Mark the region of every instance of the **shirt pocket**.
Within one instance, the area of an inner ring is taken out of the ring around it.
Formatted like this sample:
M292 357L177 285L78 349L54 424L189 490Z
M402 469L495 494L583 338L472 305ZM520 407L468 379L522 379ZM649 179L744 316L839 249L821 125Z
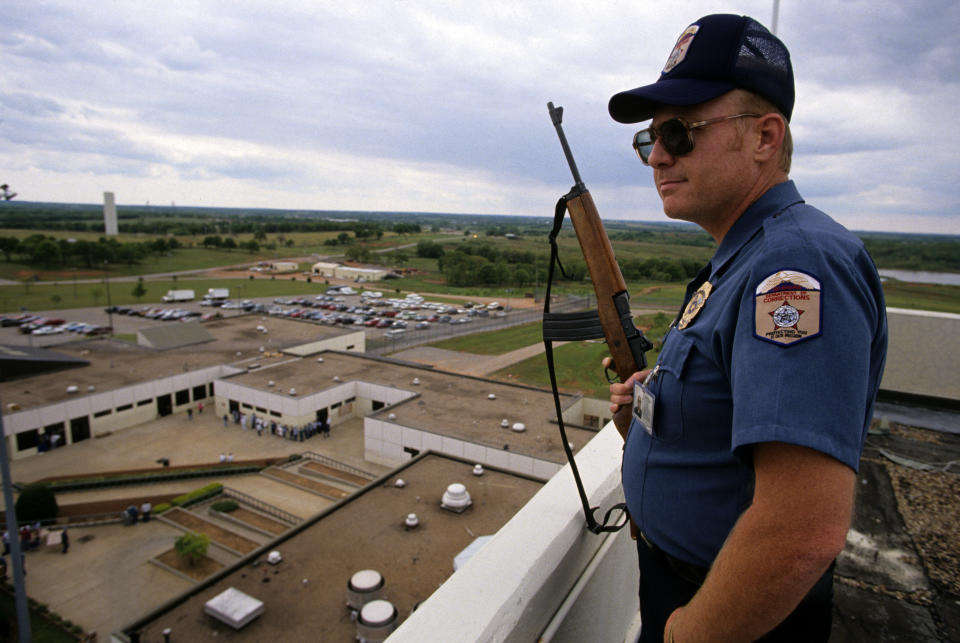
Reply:
M668 336L657 362L657 376L650 387L651 391L655 396L654 428L653 435L654 439L661 442L675 442L681 439L684 433L683 409L684 397L684 384L683 379L684 369L694 343L692 339L674 328Z

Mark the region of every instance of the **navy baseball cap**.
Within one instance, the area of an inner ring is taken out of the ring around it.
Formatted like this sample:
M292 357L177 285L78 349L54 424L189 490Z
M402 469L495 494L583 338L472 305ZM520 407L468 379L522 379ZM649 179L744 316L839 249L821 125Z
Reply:
M692 105L708 101L736 88L747 90L762 96L778 108L789 122L795 97L793 73L788 50L780 40L762 25L750 17L727 14L712 14L704 17L687 27L676 43L656 83L619 93L610 98L608 109L613 118L622 123L634 123L651 119L658 104L678 106Z

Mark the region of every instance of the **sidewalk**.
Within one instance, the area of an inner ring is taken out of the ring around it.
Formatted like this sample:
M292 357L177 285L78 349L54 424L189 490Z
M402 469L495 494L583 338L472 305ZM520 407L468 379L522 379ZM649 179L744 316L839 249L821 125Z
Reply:
M394 353L388 357L407 361L430 365L442 370L467 375L482 377L544 352L544 343L537 343L498 355L484 355L468 353L436 348L428 346L420 346ZM554 347L559 346L566 342L554 342Z

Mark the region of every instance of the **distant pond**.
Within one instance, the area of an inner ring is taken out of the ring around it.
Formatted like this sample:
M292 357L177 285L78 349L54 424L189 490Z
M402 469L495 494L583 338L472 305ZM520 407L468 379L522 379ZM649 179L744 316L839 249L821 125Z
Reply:
M929 283L947 285L955 285L960 286L960 273L950 273L921 271L899 270L880 269L878 271L881 277L887 278L891 278L906 282L923 283Z

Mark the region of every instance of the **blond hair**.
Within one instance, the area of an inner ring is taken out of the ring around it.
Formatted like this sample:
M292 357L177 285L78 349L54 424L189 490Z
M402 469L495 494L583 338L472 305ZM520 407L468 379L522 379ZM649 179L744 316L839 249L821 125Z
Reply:
M779 168L788 175L791 168L793 147L792 135L789 122L782 112L768 100L757 94L744 90L734 90L739 107L737 111L762 114L775 113L783 119L785 127L784 137L779 152ZM746 121L738 120L737 125L743 135L747 125Z

